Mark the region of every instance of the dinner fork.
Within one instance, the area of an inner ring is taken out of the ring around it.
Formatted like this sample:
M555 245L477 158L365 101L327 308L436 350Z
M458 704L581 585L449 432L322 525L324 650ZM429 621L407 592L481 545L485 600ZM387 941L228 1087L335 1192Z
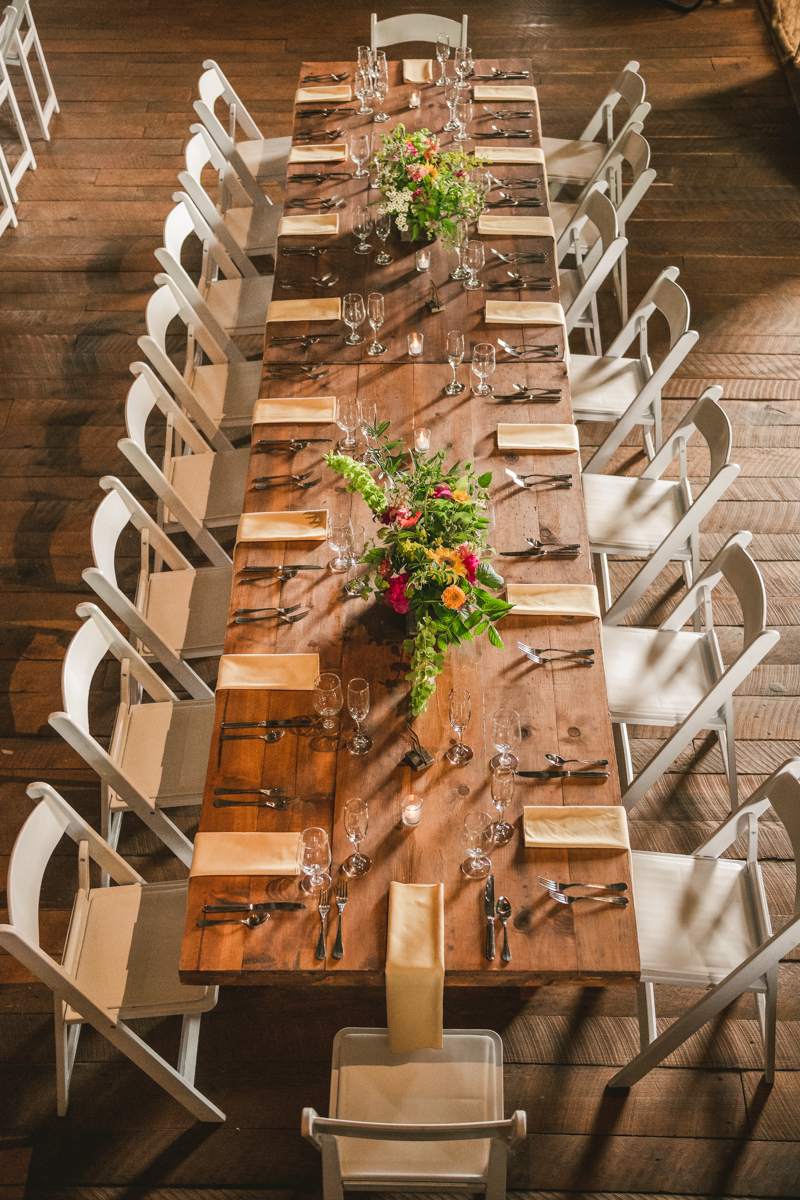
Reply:
M545 253L531 252L504 254L492 247L490 252L501 260L507 263L538 262L543 262L548 261L549 256Z
M564 489L568 489L572 487L572 477L570 474L558 475L542 475L538 477L530 476L531 482L528 482L511 470L507 468L505 473L521 488L527 490L534 489L544 483L552 483L558 487Z
M530 198L518 199L511 197L505 197L498 201L487 202L484 207L491 208L520 207L540 207L544 204L540 198Z
M571 665L588 666L593 666L595 660L592 658L583 657L571 659L569 658L544 658L537 654L529 647L524 646L522 643L518 642L518 646L526 657L536 665L546 665L552 663L570 663Z
M318 910L320 921L320 930L319 937L315 953L315 957L319 960L324 960L326 956L325 925L325 920L330 910L331 904L331 891L329 887L320 891L318 902Z
M342 914L346 905L348 890L348 885L347 880L339 880L336 885L335 894L335 900L338 912L338 924L336 937L334 947L332 953L332 957L337 960L343 958L342 927Z
M302 78L303 83L326 81L340 82L348 77L348 73L332 73L313 74L307 75Z
M611 897L605 896L569 896L560 891L553 889L548 889L549 894L552 899L564 905L568 905L581 900L586 900L606 903L618 906L623 906L629 903L628 897L615 896Z
M301 131L300 135L306 143L313 141L332 141L343 134L342 128L334 130L322 130L314 132L305 130Z
M298 604L290 607L270 606L260 606L256 608L240 608L235 611L234 616L247 615L259 612L276 612L282 614L288 614L296 611L302 606Z
M582 649L552 648L554 647L538 648L526 647L534 653L539 654L550 652L556 652L571 656L576 656L589 657L593 656L595 652L594 648ZM525 540L530 541L527 537Z
M621 892L627 891L628 884L624 882L600 885L585 883L562 883L550 880L539 875L538 880L539 884L549 890L554 890L563 892L569 888L586 888L594 890Z
M317 485L321 481L321 477L317 477L313 479L305 482L300 482L296 485L303 489L309 489ZM272 487L281 486L277 484L259 483L254 483L254 490L266 490Z
M506 111L507 112L491 110L485 103L481 106L487 114L492 118L505 120L508 119L517 119L525 117L533 117L535 114L533 109L524 110Z
M311 470L302 474L280 473L275 475L262 477L255 477L253 483L269 483L281 480L287 480L300 483L312 474Z
M283 623L295 623L303 619L309 614L310 610L305 611L288 615L283 615L279 613L269 614L264 616L248 617L240 616L234 618L234 623L239 624L254 623L270 619L277 619Z
M539 188L541 185L541 179L508 179L504 180L494 176L491 172L487 172L487 178L492 183L502 187L520 187Z

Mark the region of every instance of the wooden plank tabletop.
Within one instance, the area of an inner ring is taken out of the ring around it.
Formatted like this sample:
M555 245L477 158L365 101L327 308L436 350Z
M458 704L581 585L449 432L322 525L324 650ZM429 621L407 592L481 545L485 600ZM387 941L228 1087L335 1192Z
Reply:
M374 861L370 874L350 885L343 926L345 956L339 963L330 958L320 963L314 957L318 920L313 902L306 912L277 916L253 931L236 925L199 931L195 925L205 902L298 898L297 878L199 878L191 881L180 974L184 982L383 985L389 881L445 884L446 980L449 985L510 986L545 983L634 984L639 976L634 909L587 904L564 908L549 899L536 877L597 882L631 881L625 852L525 850L522 845L522 807L526 804L608 804L620 802L597 621L505 617L499 627L506 648L496 651L485 639L450 651L429 710L414 726L436 761L419 774L401 761L411 745L405 726L409 712L404 618L374 602L344 597L341 574L304 571L288 582L246 582L242 567L292 561L327 564L332 554L325 542L237 546L231 610L263 604L303 604L312 614L297 625L229 625L225 653L317 651L322 671L369 679L372 708L364 724L375 746L362 758L315 731L290 731L276 744L252 740L219 743L220 723L314 713L311 693L218 691L215 730L200 826L203 831L301 830L315 824L329 830L334 874L351 850L340 817L345 800L358 795L370 802L370 829L362 848ZM389 319L379 335L390 351L376 362L336 341L317 343L303 360L324 362L330 372L316 385L264 378L261 396L328 394L367 397L377 403L379 418L392 420L392 436L411 440L415 425L433 429L432 446L492 472L497 550L520 549L522 536L582 543L582 556L558 561L494 560L509 581L586 582L592 581L581 489L520 491L504 477L505 465L524 471L577 471L577 455L498 454L495 433L497 422L572 421L565 364L500 362L491 383L503 394L517 382L563 387L557 404L513 403L442 391L451 374L443 349L448 329L461 328L471 341L495 339L502 329L481 322L486 292L467 293L445 279L454 264L435 248L432 271L447 307L443 314L421 316L425 282L413 268L413 248L391 236L387 247L396 261L384 271L352 253L352 237L336 271L354 286L350 271L363 273L359 290L383 290ZM460 829L467 810L491 807L489 772L491 716L497 707L510 704L520 712L523 728L520 769L544 769L546 751L572 758L607 758L612 764L608 781L518 781L515 800L505 815L517 831L509 845L492 850L495 893L511 899L511 963L484 959L483 885L461 875ZM370 513L323 464L324 444L291 455L253 449L244 511L322 508L348 514L372 536ZM213 807L214 787L283 787L302 801L290 810ZM448 719L448 694L453 685L470 689L473 715L464 737L475 756L465 767L453 768L443 757L454 738ZM596 647L596 666L532 666L516 647L518 637L542 646ZM319 473L322 482L308 492L294 485L255 492L253 477L287 470ZM439 88L424 88L420 124L439 130L444 120ZM412 791L424 796L423 822L415 831L401 825L401 799ZM412 363L402 349L412 327L426 333L425 359ZM253 439L301 432L298 426L254 426ZM279 255L277 280L312 272ZM552 329L525 327L525 341L552 340ZM399 117L404 88L391 89L387 111ZM352 70L352 64L305 64L305 70ZM336 426L316 428L315 435L338 437ZM343 711L342 733L348 735L351 721ZM267 341L266 361L278 361Z

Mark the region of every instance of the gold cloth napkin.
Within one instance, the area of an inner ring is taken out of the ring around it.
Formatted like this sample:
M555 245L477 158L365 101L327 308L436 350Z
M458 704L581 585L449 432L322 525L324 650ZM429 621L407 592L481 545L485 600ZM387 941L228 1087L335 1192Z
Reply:
M531 86L511 85L505 86L483 85L474 84L473 89L473 96L476 101L482 101L525 100L537 102L538 98L536 87Z
M507 585L507 601L514 605L514 613L527 614L538 616L576 616L594 618L601 618L597 588L589 584L542 584L511 583Z
M388 1025L391 1049L394 1054L404 1054L425 1048L442 1049L444 962L444 896L442 884L420 885L390 882L386 969L386 990Z
M539 148L533 147L482 146L476 149L474 153L483 159L488 158L491 163L531 163L545 165L545 159L543 151Z
M320 299L286 300L270 301L267 317L267 322L326 321L341 320L341 298L321 298Z
M271 541L324 540L327 535L327 509L278 512L250 513L241 515L237 532L237 542L248 541Z
M483 213L478 220L478 233L499 236L521 236L548 237L555 240L555 230L551 218L539 216L499 216Z
M336 396L322 396L320 397L272 397L260 400L256 403L253 416L253 424L316 423L332 423L336 417Z
M630 849L626 809L621 805L599 806L524 806L523 813L524 845L530 847L595 848Z
M199 832L195 837L190 877L217 875L232 876L298 875L299 871L298 861L300 837L299 832L238 832L232 833Z
M317 214L285 216L279 222L278 237L293 236L336 236L339 231L339 214L335 213Z
M326 85L303 87L296 91L295 103L306 103L318 101L338 101L349 102L352 98L352 90L350 85Z
M500 423L497 428L497 442L499 450L529 450L545 452L577 452L581 448L577 428L574 424L508 424Z
M407 83L428 83L432 81L433 75L432 59L402 59L403 81Z
M221 655L216 690L230 689L300 691L313 691L315 681L319 673L319 655L314 653L302 654L255 654L225 654Z
M288 159L288 163L311 163L344 161L347 157L347 147L345 143L336 143L327 145L297 145L291 149Z
M549 324L565 325L565 315L561 303L536 301L531 302L487 300L485 306L485 323L514 324Z

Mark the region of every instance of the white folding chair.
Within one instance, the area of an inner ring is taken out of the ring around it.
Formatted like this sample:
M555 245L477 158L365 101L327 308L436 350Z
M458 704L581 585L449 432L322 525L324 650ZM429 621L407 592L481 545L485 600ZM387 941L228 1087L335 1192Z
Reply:
M31 800L40 800L18 834L10 858L7 883L8 923L0 925L0 945L54 993L58 1116L66 1115L71 1078L82 1024L88 1024L201 1121L223 1122L226 1115L194 1086L201 1016L217 1004L218 988L181 984L178 971L187 902L188 880L148 883L50 786L38 781L27 788ZM77 844L77 890L61 964L40 946L40 895L45 871L60 841L65 834ZM131 1020L172 1016L183 1016L177 1070L128 1025ZM95 888L90 885L91 859L113 878L117 886Z
M30 0L10 0L6 13L10 8L15 14L11 29L7 33L0 50L7 66L21 67L39 128L44 139L49 141L49 124L54 112L60 111L56 96L30 6ZM29 60L32 52L35 54L42 77L46 94L44 104L40 98ZM23 21L26 27L22 30Z
M141 371L127 395L125 412L128 437L118 443L119 448L157 495L162 505L158 521L168 534L184 529L215 565L223 565L223 553L209 529L237 524L242 511L250 451L249 447L223 452L215 452L150 372ZM147 445L147 423L156 405L167 419L164 458L160 468L153 459ZM182 447L191 453L181 453L176 446L176 436Z
M545 157L550 197L555 199L565 184L577 184L585 187L591 180L600 178L617 135L636 122L642 126L652 106L644 100L646 83L638 73L639 63L632 59L625 67L578 138L574 140L543 137L541 144ZM626 120L614 130L615 113L620 100L627 104L628 112Z
M634 428L641 425L645 450L650 460L662 445L662 390L696 343L699 335L689 328L690 308L686 294L675 281L679 273L678 267L668 267L661 273L603 356L570 354L569 377L574 421L578 422L615 423L613 428L584 468L586 472L600 472ZM669 328L669 345L659 364L654 369L648 346L648 326L657 311L663 316ZM638 358L625 357L626 352L638 338Z
M194 109L251 200L256 203L264 198L258 181L274 181L285 184L292 137L265 138L217 63L210 59L203 62L204 72L198 83L200 99L194 103ZM215 107L218 99L228 106L228 133L216 114ZM245 138L237 142L235 138L238 125Z
M194 568L119 479L105 475L99 485L108 493L94 514L90 536L94 566L83 571L82 578L139 640L138 652L156 657L195 699L208 697L209 689L184 660L222 654L233 579L232 562L223 551L219 551L220 566ZM119 540L130 522L140 533L140 567L133 600L123 592L116 577L116 556Z
M405 42L436 42L440 33L449 35L451 47L467 47L468 16L464 14L460 23L451 19L423 13L410 13L378 20L377 14L371 13L371 46L373 53L383 47Z
M173 195L176 205L166 219L164 229L164 245L154 252L157 260L200 316L203 322L221 343L226 334L232 336L263 333L275 277L261 277L246 255L247 272L239 271L215 234L186 193L178 192ZM181 262L184 243L193 234L203 244L203 265L199 282L194 282ZM220 270L224 278L214 280L213 275Z
M397 1056L391 1053L387 1029L347 1028L339 1031L334 1040L329 1118L320 1118L312 1108L303 1109L302 1133L322 1154L323 1200L342 1200L344 1189L364 1191L455 1191L484 1192L488 1200L505 1200L507 1152L512 1145L526 1136L526 1113L520 1110L504 1120L502 1042L497 1033L487 1030L444 1030L442 1050L423 1050Z
M615 209L604 193L608 185L602 182L593 186L584 202L564 233L565 247L559 258L559 263L570 253L574 253L576 264L575 268L559 268L558 274L560 299L565 313L565 323L567 334L578 328L584 329L589 352L599 356L602 352L597 293L619 259L627 244L627 239L619 235ZM582 242L585 228L591 225L595 227L597 236L591 239L592 243L585 251Z
M753 536L747 531L732 536L658 629L603 624L603 646L609 707L615 735L618 763L623 790L622 802L630 811L702 730L713 730L719 739L733 810L738 804L732 695L781 637L776 630L766 629L766 599L761 574L746 549ZM712 592L723 579L738 600L743 616L743 647L726 667L723 662L713 622ZM673 728L672 732L635 776L627 730L629 724ZM703 631L687 630L683 628L699 609L703 620Z
M117 846L123 813L133 811L187 867L191 864L193 845L162 810L173 807L201 804L214 721L214 698L209 689L207 699L180 700L95 605L87 602L75 610L84 621L67 648L62 669L62 702L65 710L49 714L48 722L101 778L101 831L112 846ZM89 717L90 691L94 675L109 650L121 663L121 700L107 750L91 731Z
M701 522L737 477L741 467L729 461L732 443L732 430L727 416L717 402L722 390L717 387L707 389L669 436L663 446L639 477L585 473L582 482L590 551L595 557L595 573L602 590L606 626L617 625L671 561L682 562L687 588L697 577L700 560L699 531ZM705 441L710 460L706 485L696 497L692 495L687 444L696 432ZM613 604L607 555L612 554L647 560ZM664 478L677 459L678 479Z
M11 180L10 170L1 144L0 147L0 235L10 225L14 227L18 227L18 220L14 207L16 192Z
M234 343L227 339L224 349L214 339L190 304L168 276L159 274L155 279L160 286L147 303L145 315L147 334L138 339L138 344L174 394L185 411L216 450L232 450L231 443L223 430L249 430L260 387L262 361L247 361ZM170 358L167 348L167 330L177 317L186 327L187 350L183 374ZM135 375L146 370L143 363L133 363L130 368ZM201 364L203 350L212 362Z
M26 170L37 167L26 128L19 107L2 50L9 42L13 42L15 27L21 16L13 7L9 6L5 10L0 26L0 112L7 103L10 110L10 119L8 123L15 127L21 148L12 168L5 162L11 193L11 199L15 204L18 200L17 188Z
M778 972L779 962L800 943L800 886L796 890L792 916L773 934L758 855L758 819L772 806L789 836L796 864L800 859L800 758L786 761L690 855L632 851L631 860L641 964L639 991L640 1053L609 1081L608 1088L631 1087L744 992L755 992L766 1083L774 1082ZM702 997L658 1035L654 987L654 983L703 989ZM746 860L722 857L742 834L747 836Z
M231 181L228 165L204 126L193 125L194 136L188 142L185 153L186 169L178 175L180 184L219 239L231 259L244 276L252 275L252 265L248 256L275 255L279 225L284 211L283 206L274 205L263 192L261 202L251 203L245 193L247 203L233 208L222 202L218 208L203 186L202 174L209 164L216 168L223 183L223 200L227 199Z

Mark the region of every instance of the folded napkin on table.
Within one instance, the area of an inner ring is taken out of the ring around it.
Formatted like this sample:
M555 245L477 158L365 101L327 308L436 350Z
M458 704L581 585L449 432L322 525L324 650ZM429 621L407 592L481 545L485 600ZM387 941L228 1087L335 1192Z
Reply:
M277 300L270 301L267 317L267 322L326 321L341 320L341 298L320 298L317 299Z
M499 216L483 213L478 218L478 234L513 237L518 236L547 237L555 239L555 230L551 218L543 216Z
M507 599L514 607L514 613L527 614L538 616L577 616L595 618L601 618L597 588L589 584L542 584L510 583L507 586Z
M473 96L476 101L488 101L519 100L538 101L537 89L533 86L515 85L500 86L492 85L484 85L474 84L473 89Z
M492 163L529 163L545 165L545 159L543 151L539 148L535 147L481 146L474 151L475 155L483 159L488 159Z
M560 325L564 330L564 345L563 360L569 367L570 355L564 310L560 303L538 301L514 301L486 300L484 320L488 324ZM536 346L532 345L529 349L534 352Z
M334 162L343 161L347 158L347 147L345 143L335 143L326 145L297 145L291 149L288 160L289 164L298 163Z
M230 876L295 875L299 873L298 861L300 836L299 832L233 832L229 833L200 832L195 835L193 856L190 877L217 875Z
M281 219L278 230L278 237L293 236L334 236L338 234L339 228L339 214L335 213L316 214L285 216Z
M324 540L327 535L327 509L278 512L248 513L241 515L237 532L237 542L254 541Z
M336 420L336 396L322 396L320 397L272 397L260 400L256 403L253 416L253 424L316 423L330 423Z
M580 448L577 426L570 424L501 424L497 428L497 442L499 450L522 450L577 452Z
M407 83L427 83L432 81L433 75L433 63L431 59L402 59L403 81Z
M313 691L315 680L319 673L319 654L309 653L305 654L225 654L221 656L216 690L228 689L306 691Z
M444 897L442 884L420 885L390 882L386 969L386 990L388 1025L391 1049L394 1054L404 1054L425 1048L442 1049L444 962Z
M295 99L296 103L305 103L319 101L340 101L349 102L352 98L352 89L350 85L343 84L341 85L324 85L303 87L297 90Z
M524 844L529 847L600 848L616 848L630 850L626 811L622 805L604 806L525 806L523 812Z

